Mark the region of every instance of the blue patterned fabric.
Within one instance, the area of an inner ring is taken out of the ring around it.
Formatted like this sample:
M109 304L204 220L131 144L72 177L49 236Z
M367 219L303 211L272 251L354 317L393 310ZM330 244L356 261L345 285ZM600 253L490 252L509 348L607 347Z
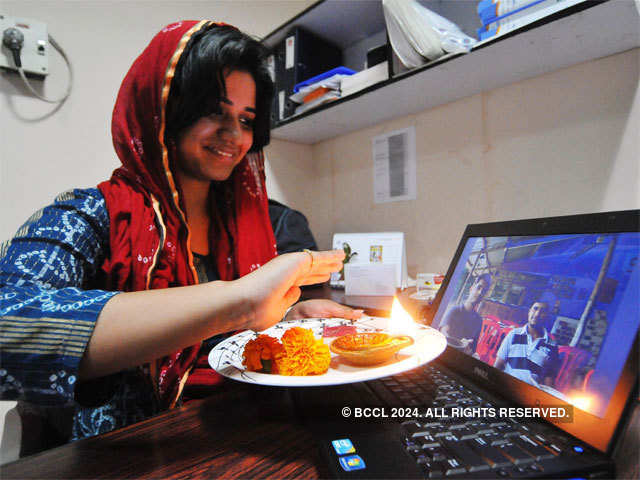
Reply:
M79 364L92 333L96 321L105 303L117 293L101 289L99 268L109 248L109 219L104 200L97 188L67 192L59 196L54 203L33 215L10 242L0 247L0 399L17 400L44 407L77 405L72 434L75 439L98 434L147 417L157 410L149 377L138 368L82 384L76 381Z

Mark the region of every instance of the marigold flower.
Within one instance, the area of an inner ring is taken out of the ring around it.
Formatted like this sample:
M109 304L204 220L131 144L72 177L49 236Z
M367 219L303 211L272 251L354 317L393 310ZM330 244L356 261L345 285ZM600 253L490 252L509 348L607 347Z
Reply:
M328 370L331 358L328 346L321 340L316 340L312 330L299 327L294 327L287 330L282 338L282 342L284 349L284 354L276 356L277 369L281 375L293 375L298 376L323 374Z
M278 373L278 366L275 357L284 354L284 348L277 339L268 335L261 334L256 338L249 341L245 346L243 354L243 365L250 371L269 373Z

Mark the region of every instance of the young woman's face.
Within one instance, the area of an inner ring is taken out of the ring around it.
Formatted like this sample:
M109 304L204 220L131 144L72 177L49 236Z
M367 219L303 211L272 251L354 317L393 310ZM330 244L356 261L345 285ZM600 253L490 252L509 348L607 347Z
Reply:
M178 139L178 176L205 182L226 180L231 174L234 168L244 157L253 143L253 129L256 113L256 87L254 79L248 72L235 70L224 73L226 96L221 99L219 112L201 118L183 132Z

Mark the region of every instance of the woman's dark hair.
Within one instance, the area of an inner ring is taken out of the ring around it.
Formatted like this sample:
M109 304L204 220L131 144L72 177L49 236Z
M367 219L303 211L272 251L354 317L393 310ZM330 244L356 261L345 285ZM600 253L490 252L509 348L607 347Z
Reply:
M270 112L274 88L266 61L269 51L261 43L233 27L213 25L202 29L193 35L179 60L171 86L167 106L167 136L176 139L181 132L201 118L218 111L221 97L225 96L225 84L223 74L225 70L239 70L249 72L256 83L256 115L254 123L252 151L259 150L270 142Z

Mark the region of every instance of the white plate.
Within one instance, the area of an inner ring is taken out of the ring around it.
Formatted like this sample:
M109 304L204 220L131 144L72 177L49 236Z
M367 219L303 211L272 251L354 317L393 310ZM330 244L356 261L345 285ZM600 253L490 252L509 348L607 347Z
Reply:
M432 290L430 291L425 291L415 292L410 295L409 298L416 300L427 301L431 302L434 300L437 293L437 290Z
M325 374L309 376L287 376L246 371L242 363L242 355L246 343L257 336L253 331L241 332L221 342L212 349L208 357L209 365L223 376L246 383L277 386L312 386L335 385L370 380L400 373L427 363L441 354L446 347L446 339L439 331L427 326L416 324L413 331L393 332L398 334L411 335L414 339L414 344L400 351L390 360L383 364L370 367L358 367L344 363L338 355L331 353L332 359L329 369ZM323 326L355 325L358 332L388 332L389 319L377 317L364 317L354 323L344 319L304 319L295 321L281 322L261 333L280 338L287 329L297 326L312 329L316 338L322 338ZM329 345L335 337L325 337L323 341Z

